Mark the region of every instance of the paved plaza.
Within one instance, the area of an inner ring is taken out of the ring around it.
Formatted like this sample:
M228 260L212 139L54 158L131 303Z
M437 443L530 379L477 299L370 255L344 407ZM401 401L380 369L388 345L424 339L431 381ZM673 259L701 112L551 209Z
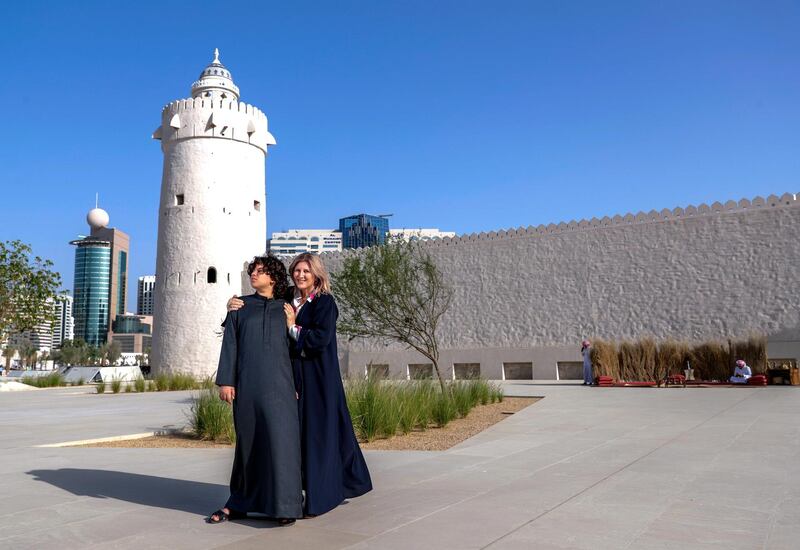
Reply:
M505 383L507 396L545 396L542 400L446 452L365 452L376 490L343 505L328 514L284 528L260 519L208 526L202 518L225 501L232 457L228 449L159 449L38 447L46 444L145 432L185 423L192 392L94 395L88 387L0 393L0 496L0 549L142 548L197 549L210 548L265 549L390 548L594 549L797 548L800 537L800 446L800 387L680 389L596 388L559 384Z

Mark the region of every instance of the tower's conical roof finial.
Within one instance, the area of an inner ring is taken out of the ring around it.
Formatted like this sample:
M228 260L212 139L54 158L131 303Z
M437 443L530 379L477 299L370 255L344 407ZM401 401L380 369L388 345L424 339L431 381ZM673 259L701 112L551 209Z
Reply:
M214 59L212 63L221 63L219 59L219 52L218 48L215 48L214 53Z

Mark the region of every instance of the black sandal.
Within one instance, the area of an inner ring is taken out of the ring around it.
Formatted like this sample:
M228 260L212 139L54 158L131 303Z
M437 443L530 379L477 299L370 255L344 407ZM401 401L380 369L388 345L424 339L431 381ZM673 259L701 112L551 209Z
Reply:
M277 521L278 525L282 527L285 526L290 526L295 524L297 519L293 518L278 518Z
M206 520L207 523L212 524L217 524L222 523L226 521L237 519L244 519L248 516L246 514L230 509L228 513L225 513L223 509L221 508L209 515L209 516ZM215 521L214 516L218 517Z

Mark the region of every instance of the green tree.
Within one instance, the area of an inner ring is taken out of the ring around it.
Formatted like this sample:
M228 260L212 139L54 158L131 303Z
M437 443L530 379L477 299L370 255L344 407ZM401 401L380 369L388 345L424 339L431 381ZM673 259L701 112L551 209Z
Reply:
M32 367L32 360L35 365L35 360L37 349L29 340L25 340L20 343L18 348L21 360L24 366Z
M53 305L47 300L54 299L61 282L60 274L52 270L53 263L37 256L31 259L32 248L19 240L0 242L0 343L5 342L11 331L22 332L34 329L45 321L53 321Z
M82 339L79 338L74 340L68 340L63 343L60 352L60 360L63 364L70 365L79 365L87 363L88 353L88 347Z
M100 347L101 364L113 365L118 360L121 355L121 348L119 343L113 341L107 343Z
M377 338L381 340L398 342L417 351L432 362L444 394L446 387L439 366L439 348L437 332L441 319L451 304L453 291L421 243L395 240L384 245L366 249L344 259L342 267L333 276L333 290L341 311L338 332L351 338Z

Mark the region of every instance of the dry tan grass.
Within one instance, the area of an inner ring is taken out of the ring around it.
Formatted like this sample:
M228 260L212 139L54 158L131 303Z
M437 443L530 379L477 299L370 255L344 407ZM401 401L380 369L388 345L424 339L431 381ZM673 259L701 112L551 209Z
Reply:
M682 374L689 356L689 345L684 342L679 342L675 340L667 340L659 344L656 359L656 380L660 381L669 375Z
M619 357L617 347L615 343L597 339L593 343L591 350L591 358L593 369L593 377L596 378L600 376L609 376L615 380L620 380L620 372Z

